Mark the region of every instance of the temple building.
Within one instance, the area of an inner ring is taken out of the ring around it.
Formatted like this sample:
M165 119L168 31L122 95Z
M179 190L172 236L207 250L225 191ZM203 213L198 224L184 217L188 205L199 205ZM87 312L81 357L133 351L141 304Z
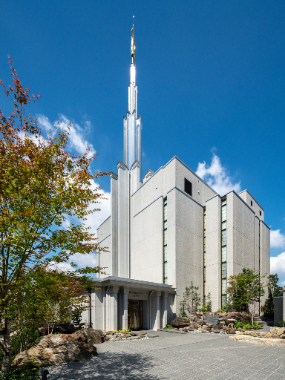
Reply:
M83 313L87 325L107 331L128 328L158 329L163 327L178 315L185 287L190 285L191 281L198 287L202 301L210 293L213 312L227 303L227 279L232 275L240 273L244 267L260 271L261 275L270 273L270 229L264 222L264 210L247 189L238 194L233 190L222 197L178 158L174 157L155 172L148 170L142 178L141 168L142 162L142 124L141 117L138 113L138 90L136 84L135 45L133 26L131 37L131 50L130 83L128 89L128 108L127 115L123 120L124 150L124 161L117 163L117 173L111 173L111 215L99 226L97 235L100 246L107 247L108 251L98 255L98 265L105 268L106 275L101 274L93 281L96 288L91 290L90 298L91 306L90 311Z

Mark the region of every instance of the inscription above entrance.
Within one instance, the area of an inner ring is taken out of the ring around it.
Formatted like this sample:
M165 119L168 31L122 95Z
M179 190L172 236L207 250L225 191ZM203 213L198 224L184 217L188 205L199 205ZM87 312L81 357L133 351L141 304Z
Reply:
M139 291L131 290L130 289L128 299L144 300L148 300L148 292Z

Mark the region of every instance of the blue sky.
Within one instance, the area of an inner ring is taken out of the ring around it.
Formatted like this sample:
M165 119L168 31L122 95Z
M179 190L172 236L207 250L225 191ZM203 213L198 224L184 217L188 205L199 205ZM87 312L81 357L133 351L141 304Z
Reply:
M138 97L138 112L143 116L143 174L150 168L155 171L176 155L196 172L198 165L205 165L207 175L205 179L212 182L218 191L248 189L265 210L265 221L272 229L272 270L280 275L280 282L285 285L285 178L284 174L285 100L285 1L210 0L200 1L108 1L74 0L24 1L11 0L0 4L1 21L0 28L0 78L8 83L10 78L7 54L11 55L20 78L25 86L30 87L33 93L40 93L42 98L30 107L30 111L41 118L43 129L59 119L63 126L70 121L74 122L69 150L80 153L88 145L99 154L92 166L92 170L116 171L116 163L123 158L123 117L127 108L127 87L129 82L130 46L130 33L133 13L136 17L135 26ZM102 204L102 212L87 222L95 229L108 216L108 200ZM11 108L0 92L0 106L6 113ZM106 196L110 190L109 179L99 181Z

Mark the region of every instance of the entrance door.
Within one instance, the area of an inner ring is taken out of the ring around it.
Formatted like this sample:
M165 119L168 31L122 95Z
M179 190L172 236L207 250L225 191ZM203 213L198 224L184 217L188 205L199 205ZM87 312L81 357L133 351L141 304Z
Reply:
M135 301L129 300L128 303L128 324L131 329L133 329L133 330L142 328L142 301Z

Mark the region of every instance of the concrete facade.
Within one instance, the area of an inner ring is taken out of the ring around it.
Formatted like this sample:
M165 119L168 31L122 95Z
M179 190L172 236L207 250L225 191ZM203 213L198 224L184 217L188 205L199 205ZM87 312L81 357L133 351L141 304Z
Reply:
M140 182L136 173L131 172L122 164L118 163L118 175L111 173L111 198L117 206L111 208L111 216L98 228L98 237L102 246L107 247L109 252L101 254L98 259L98 265L106 267L106 275L99 275L101 280L110 276L158 284L165 283L164 273L167 266L167 285L171 285L171 291L175 288L175 296L168 292L163 293L168 297L167 306L167 317L161 320L173 319L178 314L185 289L191 282L199 288L201 298L210 293L213 311L222 307L224 303L223 298L225 284L230 276L241 273L243 268L253 269L265 275L270 273L270 230L258 216L250 205L252 198L247 199L232 191L221 197L175 156L166 165L150 175L144 183ZM164 260L164 203L167 199L167 261ZM151 319L159 301L147 299L144 303L144 315L151 313ZM192 196L185 191L185 179L192 183ZM267 294L261 299L261 305L265 301ZM151 327L155 329L158 324L153 322ZM226 213L222 212L222 207L226 207ZM113 189L119 194L113 195ZM115 180L119 185L114 185ZM117 219L117 225L113 223Z
M99 288L91 291L90 302L92 306L92 312L84 317L86 322L97 328L108 330L126 328L132 318L129 313L134 313L136 321L140 321L141 327L157 329L163 326L178 314L185 287L191 285L198 286L202 301L210 293L213 312L222 307L227 301L227 278L242 272L243 267L259 271L263 275L270 274L270 230L264 222L264 210L247 189L238 194L232 191L222 197L175 156L167 164L156 171L148 170L141 182L141 116L137 117L137 88L135 84L136 68L132 58L127 118L124 118L124 161L117 164L118 174L111 173L111 216L98 228L98 237L99 245L107 248L108 252L98 255L98 265L105 268L105 274L100 274L94 283ZM137 294L138 306L134 303L133 293L142 292ZM266 295L260 302L264 302ZM141 314L137 316L138 309Z

